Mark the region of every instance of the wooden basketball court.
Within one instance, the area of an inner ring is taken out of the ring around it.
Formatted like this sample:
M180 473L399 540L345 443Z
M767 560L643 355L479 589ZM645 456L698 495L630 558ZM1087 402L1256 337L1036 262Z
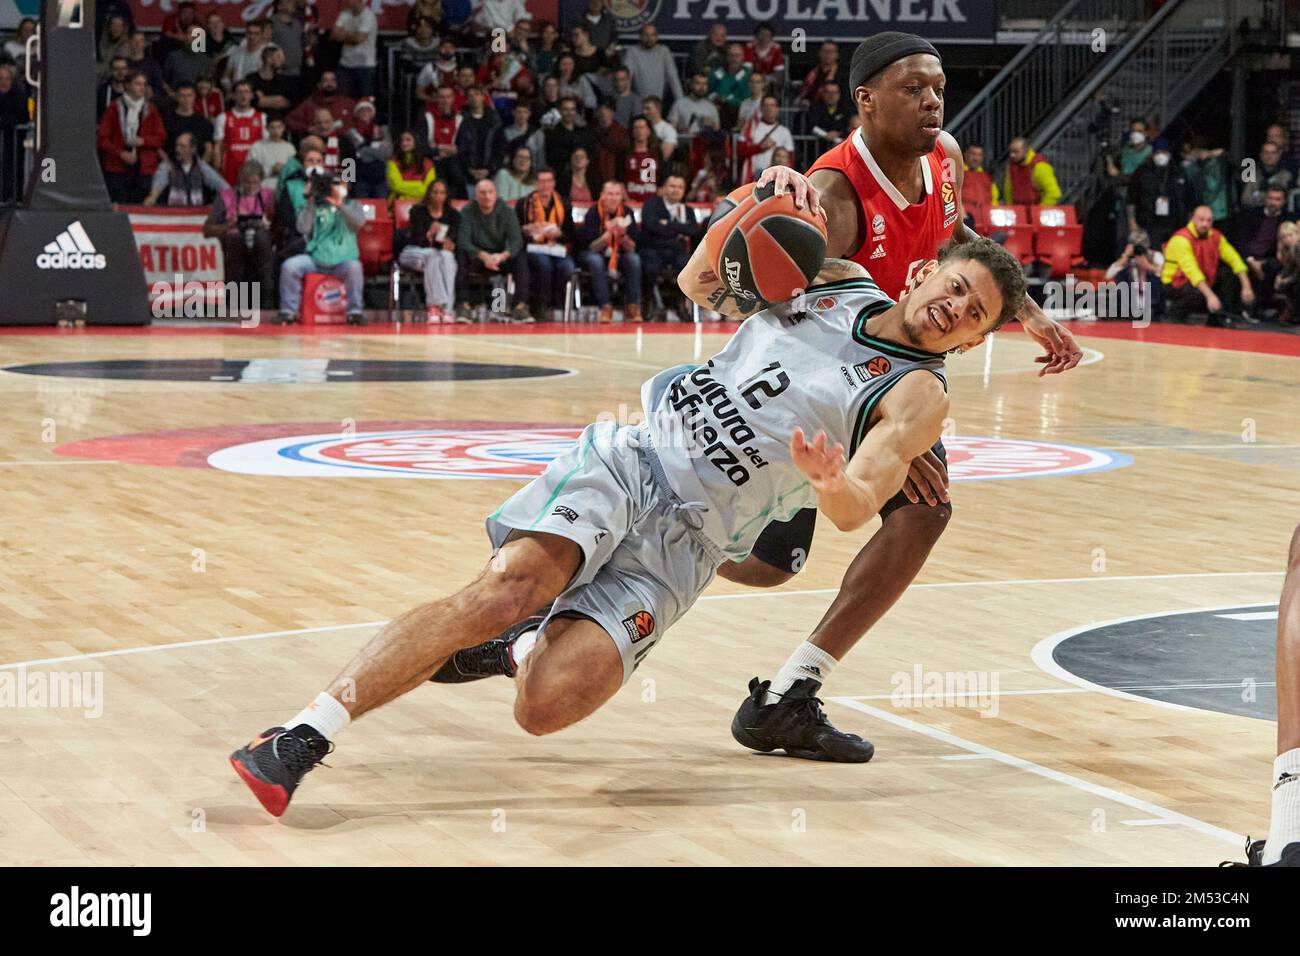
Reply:
M300 709L385 619L469 580L489 556L481 521L520 479L410 479L409 449L383 440L368 448L300 444L255 459L249 445L328 433L402 432L409 422L434 430L561 428L639 410L639 384L659 368L708 356L724 342L727 326L567 331L553 327L297 333L168 329L119 334L2 334L0 464L4 562L0 566L0 861L9 864L897 864L1204 865L1239 856L1243 836L1266 833L1274 725L1269 719L1146 699L1154 679L1137 672L1107 689L1051 665L1060 635L1118 619L1218 608L1275 604L1287 543L1300 514L1300 337L1266 333L1082 325L1088 363L1062 376L1035 378L1036 347L1016 330L950 363L955 438L1013 440L1025 446L975 448L973 463L1018 479L954 483L954 519L916 586L838 668L824 691L831 720L877 744L871 764L835 765L752 754L733 744L727 727L752 675L770 677L823 613L850 558L875 527L844 536L822 521L808 564L790 585L764 593L717 581L605 710L556 736L533 739L513 724L507 681L423 688L346 729L328 766L311 773L282 821L265 815L225 761L232 748ZM536 366L572 374L401 381L392 362ZM1271 693L1272 673L1246 672L1227 655L1211 680L1242 694ZM980 699L928 699L921 689L931 675L975 675ZM75 707L36 703L35 688L83 680L103 696ZM1053 477L1020 477L1068 454L1034 445L1092 449L1087 465ZM225 468L207 466L220 447L236 446ZM512 462L531 460L528 443L511 447Z

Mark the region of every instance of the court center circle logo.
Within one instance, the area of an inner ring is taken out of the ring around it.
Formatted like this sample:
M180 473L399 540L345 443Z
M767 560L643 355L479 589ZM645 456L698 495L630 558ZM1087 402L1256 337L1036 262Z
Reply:
M57 447L56 454L77 458L210 468L238 474L295 477L364 477L526 481L541 474L548 463L572 447L582 430L580 426L522 423L456 422L362 422L339 429L337 423L295 423L190 429L85 440ZM1107 470L1131 465L1131 457L1113 451L1052 442L969 436L945 437L950 479L955 482L1065 476Z

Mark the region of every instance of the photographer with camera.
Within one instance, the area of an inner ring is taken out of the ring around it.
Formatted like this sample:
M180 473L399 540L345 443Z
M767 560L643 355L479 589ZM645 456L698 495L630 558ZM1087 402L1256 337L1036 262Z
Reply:
M313 173L308 180L305 203L298 216L297 230L306 240L305 252L284 260L280 274L280 304L277 321L283 324L297 321L305 277L310 273L321 273L341 278L345 283L347 294L347 323L364 326L363 299L364 278L356 235L365 224L365 213L357 204L347 200L347 188L334 174L324 171Z
M274 215L275 203L273 190L263 185L263 169L259 163L250 160L243 163L239 171L237 189L226 187L217 194L204 227L204 236L221 239L227 281L245 281L249 271L255 271L264 301L269 299L274 279L271 222Z
M1147 317L1153 319L1163 317L1164 305L1163 288L1160 281L1160 274L1165 259L1159 249L1151 249L1149 236L1144 229L1137 228L1128 235L1128 241L1118 259L1107 268L1105 275L1106 281L1127 282L1132 289L1140 285L1145 302L1149 304L1148 316L1132 316L1131 318Z

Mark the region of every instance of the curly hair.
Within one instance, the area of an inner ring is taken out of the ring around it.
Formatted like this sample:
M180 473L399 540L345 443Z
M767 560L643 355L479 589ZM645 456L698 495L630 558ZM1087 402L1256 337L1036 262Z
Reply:
M990 331L995 331L1018 314L1024 305L1027 294L1027 281L1022 267L1017 259L1002 246L987 237L978 237L970 241L950 244L939 256L940 264L962 260L971 260L979 263L989 270L1002 295L1003 305L996 323Z

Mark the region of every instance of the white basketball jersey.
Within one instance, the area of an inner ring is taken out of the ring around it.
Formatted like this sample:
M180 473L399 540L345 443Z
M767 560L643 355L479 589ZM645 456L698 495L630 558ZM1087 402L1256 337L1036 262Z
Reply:
M809 310L783 319L766 309L746 319L722 351L700 367L680 366L661 372L643 385L642 400L652 440L670 485L684 501L701 503L702 533L734 561L746 557L762 529L771 521L787 520L799 510L816 505L816 495L790 456L789 441L796 425L811 439L824 430L830 443L841 442L851 456L863 438L879 400L907 373L922 368L943 380L943 356L867 335L866 321L895 304L867 276L810 287L805 294Z

